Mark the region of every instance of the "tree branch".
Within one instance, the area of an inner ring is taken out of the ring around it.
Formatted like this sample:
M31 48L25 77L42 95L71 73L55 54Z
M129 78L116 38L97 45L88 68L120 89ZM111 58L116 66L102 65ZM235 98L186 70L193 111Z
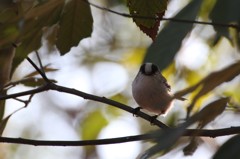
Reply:
M1 137L0 138L0 142L4 143L21 144L39 146L81 146L100 145L115 144L122 143L138 141L149 140L155 140L159 138L155 135L151 135L151 133L149 134L137 135L133 136L129 136L114 138L105 139L89 140L72 141L68 141L40 140L36 140L19 138ZM183 136L192 136L194 133L196 136L207 137L216 137L229 135L238 134L240 133L240 127L229 127L231 128L217 129L213 130L203 129L187 129Z
M169 128L168 126L161 122L157 120L152 121L152 117L149 115L145 113L140 111L136 112L134 108L107 98L105 97L101 97L90 94L71 88L64 87L59 85L55 84L49 80L44 72L38 68L34 62L28 57L27 58L27 59L30 63L42 77L45 81L47 83L35 89L30 90L22 92L6 95L0 95L0 100L4 100L12 98L16 98L22 96L31 95L42 92L50 90L53 90L70 94L74 95L87 99L110 105L126 111L136 115L150 122L152 122L152 124L157 126L161 128Z
M87 0L81 0L83 1L89 4L89 5L102 10L118 15L123 17L130 18L142 19L157 20L163 20L176 22L196 24L207 25L217 26L224 27L229 27L233 28L240 29L240 26L236 24L231 24L217 23L201 21L194 20L180 19L160 17L140 16L142 15L133 15L125 13L121 13L107 8L105 7L100 6L90 2Z
M83 98L107 104L137 115L138 116L150 122L161 128L165 128L170 129L167 125L157 120L152 121L152 116L147 115L147 114L140 111L136 112L134 108L110 99L103 97L101 97L86 93L78 90L57 85L49 80L48 79L44 72L39 69L29 57L28 60L44 79L46 83L38 88L27 91L12 94L8 95L0 95L0 100L4 100L7 99L21 97L19 96L31 95L45 91L53 90L70 94L79 96ZM93 140L73 141L60 141L34 140L18 138L14 138L0 137L0 142L13 143L22 144L26 144L38 146L42 146L46 145L51 146L78 146L93 145L110 144L126 142L146 140L152 140L157 138L157 135L146 134L142 135L130 136L119 138ZM192 129L187 129L183 135L184 136L190 136L193 134L197 134L197 136L217 137L218 136L230 135L240 133L240 127L233 127L229 128L212 130Z
M27 61L28 59L29 63L31 63L31 64L42 77L46 82L47 83L51 83L51 82L47 77L44 71L44 70L39 69L35 63L28 57L27 56ZM41 61L40 63L41 68L42 66Z
M79 96L85 99L87 99L110 105L126 111L136 115L144 119L161 128L168 128L168 126L157 120L152 121L152 117L143 112L140 111L136 112L134 108L107 98L105 97L101 97L90 94L71 88L69 88L57 85L53 83L48 83L46 84L41 86L35 89L30 90L18 93L16 93L8 95L0 96L0 100L4 100L17 97L35 94L50 90L55 90L57 91L66 93Z

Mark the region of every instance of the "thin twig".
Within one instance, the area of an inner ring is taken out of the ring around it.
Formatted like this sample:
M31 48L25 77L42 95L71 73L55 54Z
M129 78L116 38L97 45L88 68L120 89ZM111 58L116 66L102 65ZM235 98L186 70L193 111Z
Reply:
M85 99L87 99L103 103L116 107L136 115L150 122L152 122L152 124L157 126L161 128L169 128L168 126L158 120L156 120L152 121L152 117L143 112L140 111L136 112L134 108L131 107L115 101L104 97L101 97L90 94L74 89L61 86L57 85L53 83L49 80L44 72L42 72L30 58L27 58L27 59L31 64L39 73L45 81L47 83L43 85L38 87L38 88L22 92L7 95L1 96L0 94L0 100L4 100L12 98L17 98L17 97L29 95L39 93L50 90L55 90L57 91L66 93L76 95Z
M28 99L29 100L24 100L17 98L12 98L14 99L25 104L24 108L25 107L26 108L31 101L32 97L33 99L34 94L31 94Z
M137 15L133 15L125 13L121 13L107 8L102 6L97 5L88 1L89 0L81 0L96 8L112 13L123 17L130 18L140 19L153 20L163 20L176 22L187 23L192 23L196 24L209 25L223 27L228 27L240 29L239 25L235 24L229 24L219 23L209 22L193 20L181 19L172 18L158 17L145 16Z
M39 64L40 68L45 75L43 64L42 66L42 60L41 62L40 56L37 50L35 51Z
M45 73L44 74L43 70L40 70L34 62L28 57L27 58L27 59L32 66L36 69L36 72L37 70L42 77L47 83L51 83L51 82L47 77Z

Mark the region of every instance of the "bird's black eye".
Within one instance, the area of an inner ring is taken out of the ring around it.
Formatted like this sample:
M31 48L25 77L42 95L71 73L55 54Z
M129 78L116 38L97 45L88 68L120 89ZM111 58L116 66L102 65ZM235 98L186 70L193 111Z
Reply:
M146 65L145 67L146 64L143 64L142 66L141 64L140 71L141 72L144 74L145 74L145 69Z
M158 67L154 64L150 63L147 63L143 64L140 68L140 72L144 74L144 75L148 75L149 76L154 74L158 71Z
M158 71L158 67L154 64L152 64L151 68L152 66L152 73L154 74Z

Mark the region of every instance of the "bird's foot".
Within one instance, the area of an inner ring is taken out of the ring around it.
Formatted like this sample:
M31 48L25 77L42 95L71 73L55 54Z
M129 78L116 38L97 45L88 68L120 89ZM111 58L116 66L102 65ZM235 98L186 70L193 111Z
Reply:
M152 115L150 121L151 125L155 125L154 122L154 121L158 119L156 118L160 115L154 115L153 117Z
M137 115L137 113L143 108L140 107L138 107L134 109L133 116L139 117Z

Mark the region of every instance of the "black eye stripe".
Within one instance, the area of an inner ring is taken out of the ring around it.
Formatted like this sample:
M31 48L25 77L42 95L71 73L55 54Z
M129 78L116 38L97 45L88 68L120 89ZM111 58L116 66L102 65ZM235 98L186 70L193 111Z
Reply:
M140 71L141 72L145 74L145 70L146 64L143 64L142 66L141 64Z
M154 64L152 64L152 71L154 74L158 71L158 67Z

